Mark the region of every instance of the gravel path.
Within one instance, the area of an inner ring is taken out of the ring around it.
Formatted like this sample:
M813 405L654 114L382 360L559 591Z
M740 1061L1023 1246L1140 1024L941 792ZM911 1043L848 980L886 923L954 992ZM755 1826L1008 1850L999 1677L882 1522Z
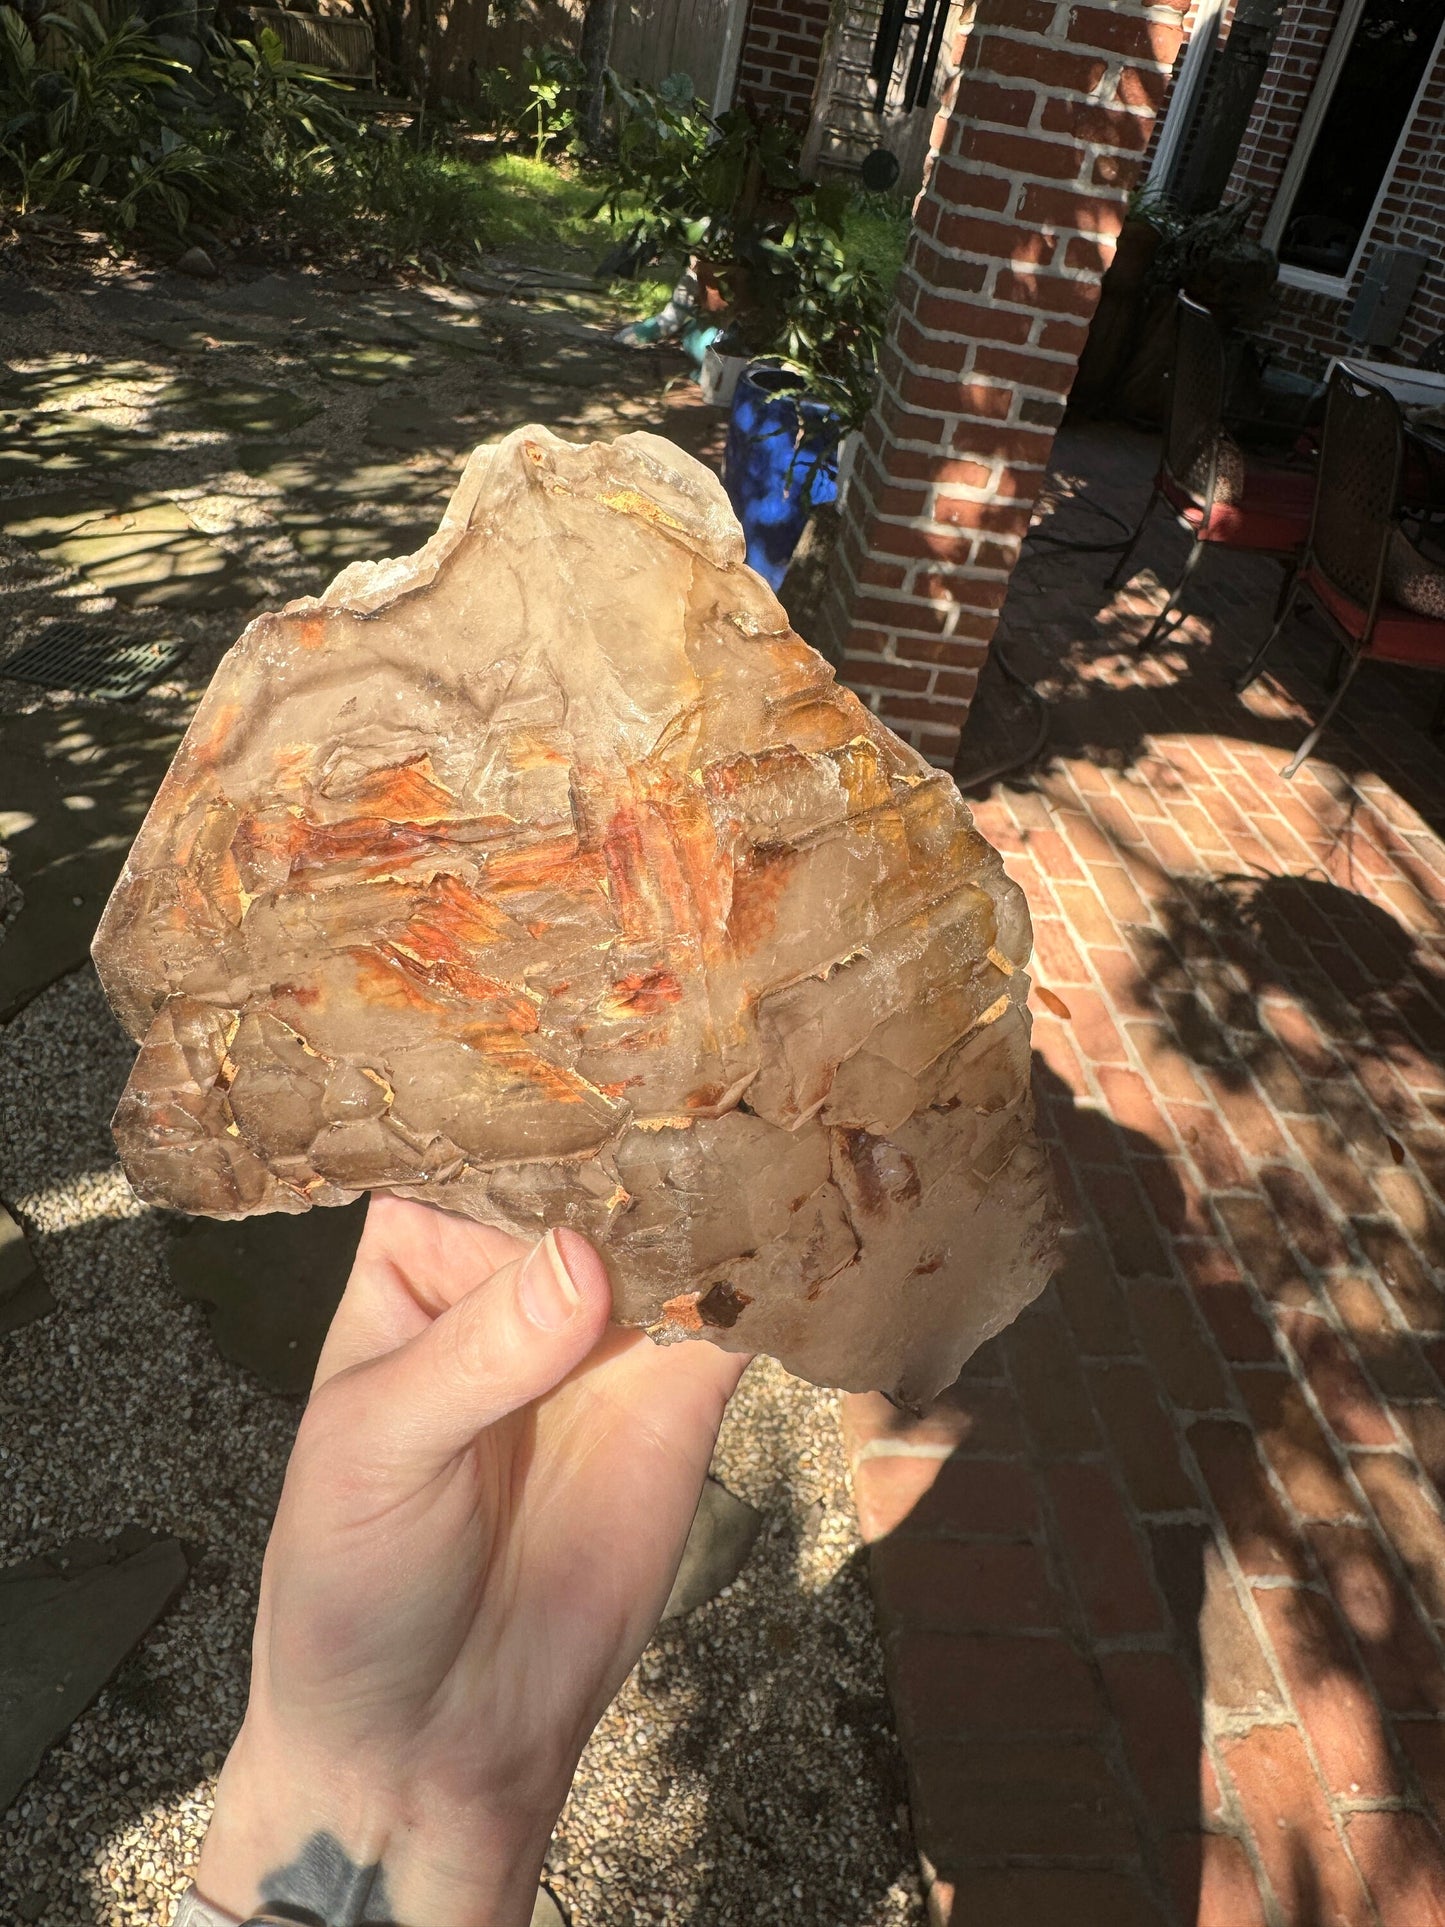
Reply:
M41 1553L68 1538L139 1524L183 1539L194 1567L176 1606L48 1758L0 1826L0 1927L163 1926L203 1833L215 1772L242 1712L251 1618L262 1550L298 1408L219 1358L198 1310L179 1301L164 1268L165 1217L134 1200L115 1164L107 1122L132 1056L88 970L53 985L0 1032L0 1186L24 1224L58 1307L0 1343L0 1566ZM724 1596L661 1631L592 1740L555 1840L548 1877L575 1927L786 1922L803 1927L912 1927L922 1914L902 1813L903 1788L832 1398L761 1362L751 1369L730 1413L714 1467L727 1486L765 1511L764 1532L743 1574Z
M199 1309L182 1301L166 1274L167 1219L135 1201L116 1166L108 1120L133 1057L87 967L59 980L0 1031L0 1194L22 1222L57 1303L54 1313L0 1340L0 1569L73 1539L139 1525L184 1541L193 1570L173 1609L59 1744L0 1824L0 1927L164 1927L205 1828L214 1776L241 1716L259 1564L299 1407L220 1358ZM529 418L578 434L654 426L702 448L718 419L664 384L666 365L599 349L587 330L610 324L595 299L527 310L511 300L473 303L448 290L386 291L285 276L244 291L121 275L58 278L40 294L0 282L8 367L0 395L35 445L0 450L0 525L33 490L66 490L169 500L245 575L243 596L166 608L166 622L195 645L175 676L145 699L146 714L180 722L218 656L256 606L319 587L345 558L318 539L351 528L367 554L393 553L404 529L434 522L467 446ZM555 1842L549 1878L574 1927L788 1922L790 1927L916 1927L922 1912L902 1808L903 1787L832 1399L762 1362L748 1373L718 1448L717 1475L766 1514L760 1542L730 1592L662 1630L590 1745ZM1 648L18 647L48 618L96 614L144 632L154 620L0 527ZM15 684L0 686L0 793L7 725L45 699ZM395 447L380 402L440 438ZM235 426L255 409L279 414L277 427Z

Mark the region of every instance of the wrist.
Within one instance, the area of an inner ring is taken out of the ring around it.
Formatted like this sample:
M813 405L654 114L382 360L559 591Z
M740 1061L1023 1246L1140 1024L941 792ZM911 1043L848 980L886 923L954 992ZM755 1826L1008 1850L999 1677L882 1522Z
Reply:
M527 1927L556 1813L498 1814L447 1797L445 1789L416 1787L404 1772L375 1761L344 1761L271 1745L247 1722L226 1762L195 1877L197 1889L207 1901L241 1919L273 1907L319 1927Z

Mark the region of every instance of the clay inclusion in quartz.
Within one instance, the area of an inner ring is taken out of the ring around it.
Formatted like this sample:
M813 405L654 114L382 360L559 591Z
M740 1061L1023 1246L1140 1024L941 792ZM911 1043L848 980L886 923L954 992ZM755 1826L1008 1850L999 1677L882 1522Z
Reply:
M609 1265L619 1319L770 1354L814 1381L927 1398L1045 1283L1053 1239L1045 1165L1031 1128L1026 908L954 788L840 688L742 558L742 538L716 478L664 440L643 434L580 447L531 427L474 453L437 535L414 557L347 568L324 594L253 622L219 667L138 838L97 933L94 956L109 998L141 1048L114 1122L127 1173L142 1198L221 1217L335 1205L373 1188L422 1198L527 1236L566 1222L594 1239Z

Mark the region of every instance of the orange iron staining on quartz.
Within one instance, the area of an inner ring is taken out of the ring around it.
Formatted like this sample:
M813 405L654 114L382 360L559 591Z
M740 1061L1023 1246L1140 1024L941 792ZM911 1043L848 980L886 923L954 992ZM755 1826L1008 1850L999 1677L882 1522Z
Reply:
M416 1197L526 1237L565 1223L594 1240L612 1276L615 1317L654 1336L770 1353L814 1381L926 1400L1047 1281L1055 1217L1030 1110L1027 911L953 787L840 687L743 560L742 538L717 480L701 465L651 434L576 446L533 426L474 453L436 535L416 556L347 568L325 593L254 621L220 666L117 885L95 941L97 969L140 1050L114 1124L136 1192L182 1211L229 1217L338 1205L371 1188Z

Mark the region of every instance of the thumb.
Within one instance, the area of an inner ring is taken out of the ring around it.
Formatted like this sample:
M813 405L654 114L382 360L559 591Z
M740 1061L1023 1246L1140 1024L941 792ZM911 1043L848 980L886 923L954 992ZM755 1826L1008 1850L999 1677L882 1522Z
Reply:
M553 1230L520 1259L503 1266L398 1349L329 1381L318 1396L362 1401L365 1422L355 1430L369 1468L407 1482L430 1479L489 1426L554 1389L595 1347L611 1311L611 1291L603 1261L579 1233Z

